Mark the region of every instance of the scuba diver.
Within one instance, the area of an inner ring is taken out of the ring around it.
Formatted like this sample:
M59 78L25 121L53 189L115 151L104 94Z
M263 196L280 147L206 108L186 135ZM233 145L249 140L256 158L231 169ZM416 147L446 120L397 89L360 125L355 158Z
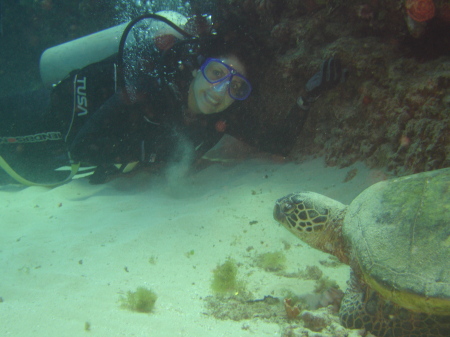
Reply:
M61 68L69 64L69 69L58 69L56 59L49 55L45 61L47 50L41 58L41 78L50 87L0 98L0 166L13 178L23 184L53 186L69 181L83 167L93 167L94 172L90 177L90 183L104 183L117 174L129 172L137 166L180 161L189 148L194 160L200 158L227 133L234 134L227 122L230 107L247 99L252 92L252 83L258 77L257 46L245 34L232 41L222 34L212 34L208 16L197 16L190 20L166 13L147 14L117 28L121 35L116 54L95 56L101 60L83 60L86 64L71 65L68 61ZM305 112L321 91L341 81L343 74L338 60L330 59L323 63L322 69L306 84L307 95L299 100L296 107ZM307 113L299 113L296 122L303 123ZM62 52L58 49L54 54L60 57ZM83 59L78 54L74 59Z

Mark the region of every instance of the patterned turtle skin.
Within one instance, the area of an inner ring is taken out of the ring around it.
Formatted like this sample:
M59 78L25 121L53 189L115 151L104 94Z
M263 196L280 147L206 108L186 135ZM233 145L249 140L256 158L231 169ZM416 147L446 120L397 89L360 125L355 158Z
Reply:
M349 286L342 301L339 315L343 326L353 329L364 329L378 337L450 337L450 168L447 168L379 182L366 189L347 206L337 201L313 192L293 193L277 200L274 209L274 219L311 246L336 256L343 262L349 264L352 270Z

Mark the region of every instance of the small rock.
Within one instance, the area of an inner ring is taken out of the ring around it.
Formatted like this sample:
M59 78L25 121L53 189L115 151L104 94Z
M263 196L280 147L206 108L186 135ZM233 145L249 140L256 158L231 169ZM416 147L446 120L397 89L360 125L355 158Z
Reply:
M321 312L303 311L300 317L304 322L304 326L309 329L317 332L322 330L328 326L331 322L330 318L325 313Z

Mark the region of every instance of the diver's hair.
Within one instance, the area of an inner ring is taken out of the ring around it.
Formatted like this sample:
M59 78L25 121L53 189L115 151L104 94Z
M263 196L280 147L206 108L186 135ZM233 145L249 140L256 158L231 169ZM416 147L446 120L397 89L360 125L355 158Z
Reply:
M235 56L245 67L246 76L252 84L253 87L258 82L264 68L265 61L263 57L264 54L259 45L251 35L245 33L238 36L222 36L218 35L207 38L202 41L200 49L200 55L205 59L209 57L216 58Z
M246 78L251 82L254 91L257 90L260 80L265 73L266 65L271 59L269 50L262 50L264 43L256 42L262 38L247 26L227 20L227 24L222 26L217 30L217 34L209 34L189 39L184 39L179 41L171 48L163 53L161 62L164 67L160 74L164 74L165 82L176 83L181 92L187 92L190 83L192 79L192 70L198 70L207 57L216 58L235 56L244 65Z

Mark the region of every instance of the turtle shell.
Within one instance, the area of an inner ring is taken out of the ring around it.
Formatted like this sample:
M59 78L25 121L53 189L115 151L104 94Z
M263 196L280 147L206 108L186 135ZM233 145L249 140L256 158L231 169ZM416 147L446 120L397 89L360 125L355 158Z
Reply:
M368 286L380 293L384 298L410 310L439 315L450 315L450 168L402 177L377 183L364 191L352 202L344 219L343 235L350 247L352 267Z

